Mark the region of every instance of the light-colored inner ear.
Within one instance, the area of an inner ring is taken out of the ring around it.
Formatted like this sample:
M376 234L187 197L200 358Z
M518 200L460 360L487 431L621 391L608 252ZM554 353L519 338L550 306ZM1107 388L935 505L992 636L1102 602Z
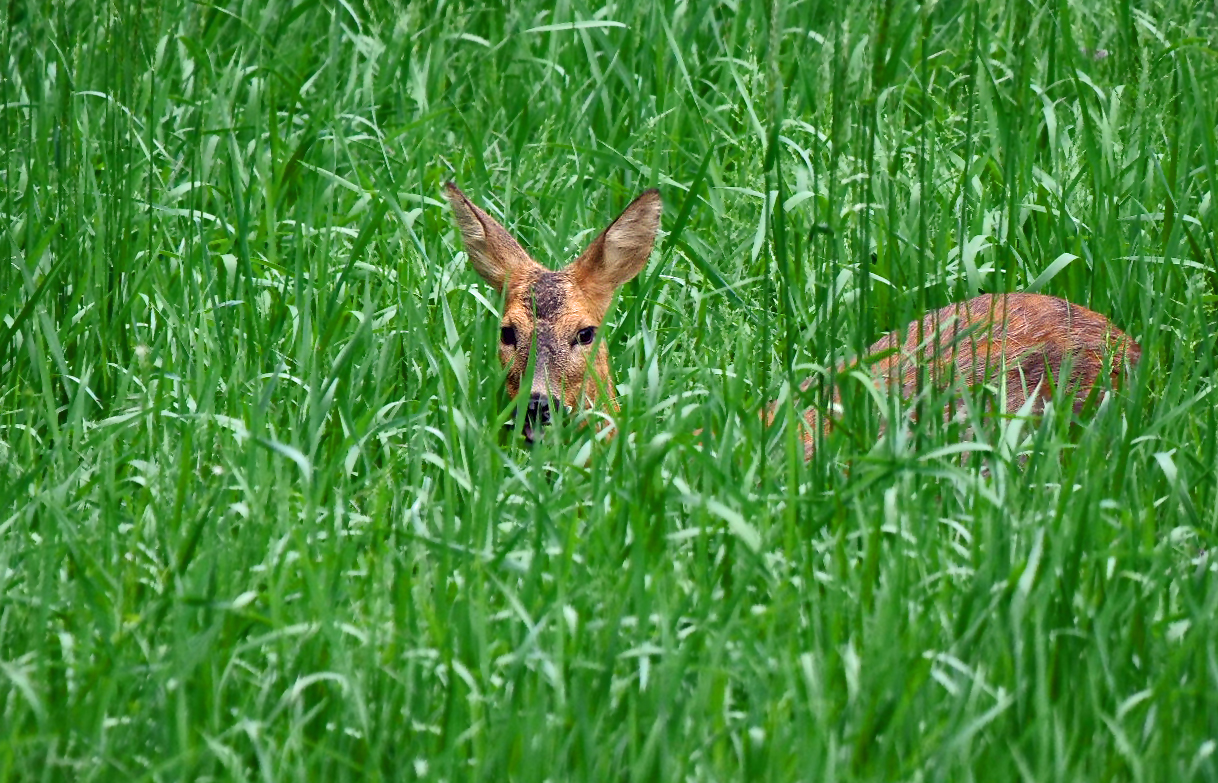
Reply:
M445 189L470 262L479 275L497 290L502 291L507 277L519 275L535 264L510 234L495 220L477 207L452 183L448 183Z
M657 196L642 203L638 202L621 215L606 232L603 262L607 272L618 286L624 283L639 273L650 255L658 229L661 209L661 202Z
M662 203L658 191L650 190L637 197L610 226L596 239L573 265L578 284L588 293L605 299L615 289L636 276L647 263L659 228Z

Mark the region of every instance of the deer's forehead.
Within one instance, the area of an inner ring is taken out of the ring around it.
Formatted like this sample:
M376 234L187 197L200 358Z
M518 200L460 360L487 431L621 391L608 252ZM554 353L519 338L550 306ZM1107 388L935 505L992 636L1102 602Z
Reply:
M587 304L578 289L565 273L546 271L527 281L523 281L513 292L508 305L508 314L511 319L542 324L558 324L572 319L579 320L585 317L588 310Z
M553 272L541 274L526 291L523 304L534 312L538 321L554 321L562 317L572 305L572 285L563 275Z

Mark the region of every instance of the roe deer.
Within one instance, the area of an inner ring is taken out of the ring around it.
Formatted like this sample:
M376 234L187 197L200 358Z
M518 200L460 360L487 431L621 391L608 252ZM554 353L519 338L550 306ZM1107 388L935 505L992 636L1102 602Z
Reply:
M642 193L571 264L554 273L535 262L499 223L473 204L451 181L445 186L468 256L476 271L506 299L498 354L506 369L509 395L517 397L533 344L537 345L534 373L522 435L530 443L539 438L554 405L594 407L603 388L610 408L618 409L604 341L595 340L615 290L641 272L651 254L663 207L657 190ZM1052 296L1027 293L982 295L941 308L872 344L867 354L882 357L871 366L871 376L911 399L923 377L941 389L957 381L970 388L992 381L1005 381L1004 412L1017 412L1032 397L1031 411L1039 413L1059 385L1078 410L1106 373L1114 386L1124 369L1138 364L1142 348L1102 315ZM822 422L815 408L803 413L807 424L802 433L806 458L811 458L817 429L827 431L832 420ZM774 418L773 404L762 414L768 422ZM816 380L811 377L800 386L805 392ZM1058 377L1065 366L1070 377Z
M606 344L595 339L616 289L636 276L648 261L659 226L661 201L658 190L645 191L571 263L556 273L536 263L498 222L470 202L451 181L445 188L470 261L483 279L505 298L498 357L507 369L507 388L513 399L518 395L534 342L537 350L527 412L521 432L531 444L551 420L551 408L557 401L570 410L581 404L593 408L603 387L610 407L617 409L615 390L611 380Z

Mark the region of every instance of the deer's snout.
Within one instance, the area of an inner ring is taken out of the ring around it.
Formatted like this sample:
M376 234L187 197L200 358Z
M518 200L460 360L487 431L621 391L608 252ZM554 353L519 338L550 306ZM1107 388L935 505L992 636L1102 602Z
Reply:
M542 428L551 424L553 407L559 404L557 400L553 400L549 395L535 392L530 397L522 430L523 436L528 443L532 444L541 437Z
M539 393L535 393L530 396L529 403L526 414L526 421L530 421L543 426L550 424L551 420L551 402L549 396Z

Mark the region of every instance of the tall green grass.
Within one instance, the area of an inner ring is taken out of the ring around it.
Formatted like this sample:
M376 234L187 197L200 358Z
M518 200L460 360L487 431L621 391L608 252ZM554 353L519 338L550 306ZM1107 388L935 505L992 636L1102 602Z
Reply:
M1218 514L1215 182L1218 9L1188 2L685 3L153 3L80 3L7 3L0 16L0 780L973 780L1218 780L1218 589L1212 557ZM1077 422L1063 406L1043 419L906 417L908 402L872 398L859 381L840 377L846 420L805 464L791 416L828 400L827 385L797 386L929 309L981 292L1043 290L1103 312L1143 344L1144 360L1119 393ZM501 431L509 409L495 355L499 302L467 266L439 188L451 177L552 267L571 259L638 191L657 185L666 199L665 233L646 272L624 288L605 328L623 401L616 438L594 443L589 428L565 427L528 452ZM756 411L780 398L779 426L763 428Z

